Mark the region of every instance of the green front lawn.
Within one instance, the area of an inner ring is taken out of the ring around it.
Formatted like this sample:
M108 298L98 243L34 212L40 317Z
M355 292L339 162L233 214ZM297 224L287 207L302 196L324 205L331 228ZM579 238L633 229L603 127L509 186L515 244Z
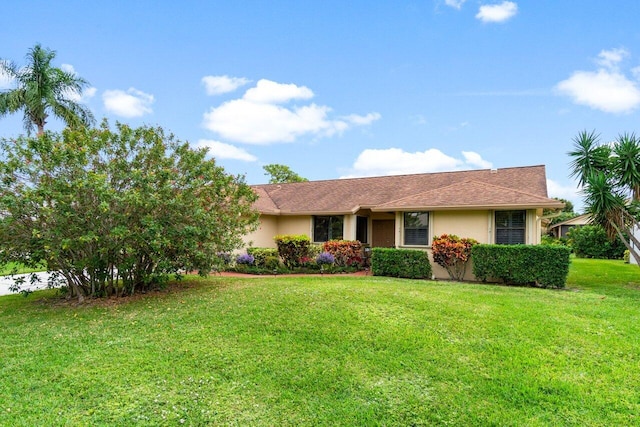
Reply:
M11 274L18 274L29 273L34 272L45 271L45 267L37 268L30 268L18 263L8 263L1 267L0 268L0 276L3 276Z
M572 265L567 290L556 290L365 277L259 278L246 279L190 278L168 290L127 301L107 301L80 307L60 304L52 290L37 292L27 299L17 295L0 298L0 425L23 426L69 425L241 425L527 425L631 425L640 423L640 268L617 261L575 260Z

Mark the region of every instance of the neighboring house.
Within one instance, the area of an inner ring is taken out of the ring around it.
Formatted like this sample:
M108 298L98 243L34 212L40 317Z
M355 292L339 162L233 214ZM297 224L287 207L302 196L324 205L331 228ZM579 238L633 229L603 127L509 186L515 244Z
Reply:
M548 197L545 166L508 168L331 180L294 183L257 185L253 187L259 197L254 207L261 213L259 229L245 238L246 243L258 247L275 247L274 236L280 234L306 234L316 243L334 239L357 240L375 247L413 248L429 250L433 237L446 233L475 239L482 243L515 244L540 244L542 211L546 208L562 208L564 203ZM447 272L433 264L435 277L448 278Z
M589 214L584 214L562 222L557 223L549 227L548 230L549 234L556 238L563 237L567 237L567 232L572 228L578 226L582 226L590 224L591 218Z

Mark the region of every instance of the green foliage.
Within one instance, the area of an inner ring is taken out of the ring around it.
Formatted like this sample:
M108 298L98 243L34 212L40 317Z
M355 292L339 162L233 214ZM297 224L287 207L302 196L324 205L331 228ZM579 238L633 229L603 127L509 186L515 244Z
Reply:
M630 262L630 252L629 250L625 250L623 255L623 259L624 263L629 264Z
M371 263L373 275L417 279L430 279L432 276L432 270L427 252L419 250L400 249L388 248L372 248L372 256Z
M604 229L598 225L587 225L579 227L573 227L568 233L568 237L572 248L577 257L586 258L613 259L622 259L625 251L625 247L618 239L612 240L608 238Z
M288 268L294 268L300 266L307 258L310 259L309 254L309 249L311 242L308 236L304 235L278 235L274 237L274 239L277 245L279 255L283 261L284 265Z
M498 279L508 284L523 285L536 285L544 287L561 288L565 286L570 264L570 249L562 246L530 245L501 245L479 244L472 247L473 272L477 279L484 281Z
M340 267L347 266L362 267L364 260L363 248L362 243L356 240L355 241L341 240L331 240L323 243L323 250L334 256L336 266Z
M541 244L546 245L553 245L570 246L570 243L568 238L564 237L556 238L552 236L548 235L545 235L541 236Z
M293 171L288 166L279 164L271 164L263 166L266 175L270 176L269 183L273 184L276 183L282 183L305 182L309 181L306 178L302 177Z
M460 281L464 279L466 269L471 253L472 246L478 244L477 240L470 238L461 238L455 235L444 234L433 238L432 247L432 253L434 262L446 269L451 279Z
M253 256L255 265L259 267L266 267L267 258L276 258L278 261L278 250L274 248L249 247L246 250L248 254Z
M45 133L42 137L0 141L3 161L0 166L0 241L2 262L16 261L31 267L36 261L44 263L48 271L61 271L73 295L80 299L114 294L129 295L163 283L169 276L186 270L207 273L221 260L216 253L231 251L242 246L241 236L257 226L257 213L251 208L256 195L242 178L228 175L213 160L206 160L206 150L194 150L159 128L143 127L134 129L119 123L113 131L105 121L100 129L67 129L61 134Z
M39 137L43 134L45 125L50 115L60 118L69 126L74 128L91 125L94 121L92 113L87 107L80 103L74 102L71 95L81 95L83 89L90 85L87 81L73 73L52 66L51 62L55 57L55 52L36 44L27 54L27 66L19 67L12 62L0 59L0 75L4 74L16 82L17 88L0 92L0 117L22 111L24 126L28 133L35 127Z

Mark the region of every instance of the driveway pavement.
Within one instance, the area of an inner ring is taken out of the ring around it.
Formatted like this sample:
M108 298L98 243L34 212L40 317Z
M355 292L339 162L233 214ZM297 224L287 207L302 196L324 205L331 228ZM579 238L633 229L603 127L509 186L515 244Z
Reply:
M30 282L29 274L22 274L13 276L9 275L5 276L0 276L0 296L5 295L14 294L9 289L12 284L13 284L15 279L19 277L24 277L26 282L22 285L22 289L30 290L33 291L47 288L47 281L49 277L49 273L45 272L40 272L36 274L40 281L32 285Z

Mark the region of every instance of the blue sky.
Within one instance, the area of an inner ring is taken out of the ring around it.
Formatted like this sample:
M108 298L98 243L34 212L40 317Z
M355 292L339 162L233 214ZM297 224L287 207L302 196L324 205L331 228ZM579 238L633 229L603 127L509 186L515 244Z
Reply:
M249 184L266 183L263 164L284 163L307 179L315 179L545 164L550 196L566 198L581 206L575 183L568 175L568 152L578 131L596 130L605 142L637 129L640 100L640 2L627 1L519 0L337 1L24 1L2 7L3 23L0 27L0 57L22 65L27 50L37 43L56 51L55 65L75 71L92 84L81 98L97 117L135 125L159 125L195 146L204 146L230 174L245 174ZM21 116L0 118L0 137L23 133ZM0 77L0 89L12 88L11 82ZM47 128L57 131L62 125L53 119Z

